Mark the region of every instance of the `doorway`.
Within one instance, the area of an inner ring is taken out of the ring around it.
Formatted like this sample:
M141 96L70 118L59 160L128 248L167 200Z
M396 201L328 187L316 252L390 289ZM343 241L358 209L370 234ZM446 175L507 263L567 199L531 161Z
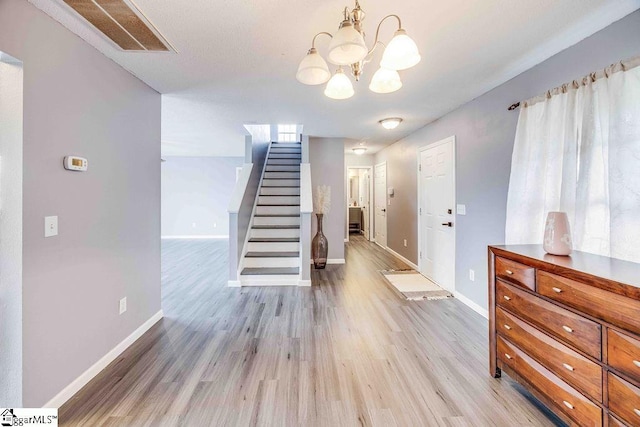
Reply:
M418 195L419 199L418 210L419 267L421 273L445 289L451 292L455 291L455 207L455 137L453 136L418 149Z
M373 198L372 171L372 167L368 166L361 166L357 167L347 167L347 225L347 241L350 234L361 234L368 240L372 239L373 212L371 208L371 202Z
M375 232L375 242L380 246L386 249L387 247L387 179L386 175L387 171L387 166L385 162L375 165L374 174L374 181L375 199L374 203L375 209L375 220L374 224Z
M0 129L0 282L2 309L0 313L0 334L4 343L0 363L0 370L3 374L3 384L0 388L0 400L4 406L22 407L23 353L22 347L23 327L23 290L22 286L23 268L23 86L23 66L22 62L0 51Z

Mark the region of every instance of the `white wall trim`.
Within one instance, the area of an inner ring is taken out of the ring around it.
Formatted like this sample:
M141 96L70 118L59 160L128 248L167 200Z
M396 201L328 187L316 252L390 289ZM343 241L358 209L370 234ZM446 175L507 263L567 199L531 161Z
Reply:
M456 298L473 310L485 318L488 319L488 311L459 292L455 290L454 294L455 298Z
M411 267L418 272L419 272L418 266L403 256L388 247L387 247L383 249L385 249L394 256L407 264Z
M326 265L333 264L344 264L346 263L345 259L327 259ZM311 258L310 263L313 264L313 259L312 260Z
M227 235L169 235L165 236L161 236L161 239L227 239L230 237Z
M311 280L299 280L298 282L298 286L305 287L310 287L312 284Z
M241 282L238 280L229 280L227 286L230 287L241 287Z
M97 375L119 356L138 339L143 335L154 325L163 318L163 311L159 310L139 327L128 336L67 386L43 406L46 408L59 408L79 391Z

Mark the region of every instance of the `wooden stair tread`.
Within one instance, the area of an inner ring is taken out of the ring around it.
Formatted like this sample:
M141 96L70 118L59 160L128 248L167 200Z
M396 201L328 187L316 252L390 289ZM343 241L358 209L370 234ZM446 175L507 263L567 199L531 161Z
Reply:
M298 229L301 227L297 225L255 225L251 227L254 229Z
M301 215L295 214L257 214L253 216L256 217L267 217L271 218L282 217L298 217Z
M299 275L299 268L295 267L291 267L289 268L244 268L241 273L241 275Z
M248 252L244 257L255 258L268 258L272 257L277 258L295 258L299 257L299 252Z

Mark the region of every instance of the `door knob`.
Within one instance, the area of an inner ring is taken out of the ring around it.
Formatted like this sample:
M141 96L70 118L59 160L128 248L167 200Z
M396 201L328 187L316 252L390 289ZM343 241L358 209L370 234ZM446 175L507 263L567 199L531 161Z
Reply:
M383 209L380 211L385 212L386 212L386 209Z
M448 222L446 223L442 223L443 226L453 227L453 222Z

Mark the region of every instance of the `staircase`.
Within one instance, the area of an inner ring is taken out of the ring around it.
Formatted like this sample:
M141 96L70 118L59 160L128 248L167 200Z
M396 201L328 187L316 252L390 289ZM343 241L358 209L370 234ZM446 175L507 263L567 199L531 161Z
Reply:
M241 285L290 285L298 283L300 272L300 178L301 148L300 143L271 143L250 228L246 252L243 258L240 279Z

